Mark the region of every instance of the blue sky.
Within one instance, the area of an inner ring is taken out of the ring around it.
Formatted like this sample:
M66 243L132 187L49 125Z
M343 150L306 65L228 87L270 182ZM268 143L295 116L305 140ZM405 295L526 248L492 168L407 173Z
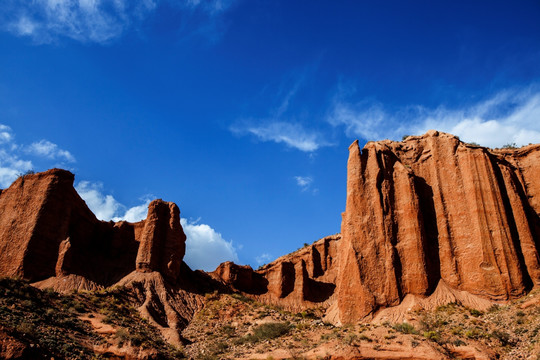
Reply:
M178 203L188 238L187 263L196 268L211 270L221 261L232 260L255 267L323 237L340 231L341 214L345 206L347 146L354 140L400 139L404 134L420 134L432 128L457 134L464 140L491 147L540 142L540 1L406 1L112 0L3 0L0 9L0 187L7 187L19 173L32 169L38 172L57 165L75 172L77 190L101 219L143 219L149 199L160 198Z

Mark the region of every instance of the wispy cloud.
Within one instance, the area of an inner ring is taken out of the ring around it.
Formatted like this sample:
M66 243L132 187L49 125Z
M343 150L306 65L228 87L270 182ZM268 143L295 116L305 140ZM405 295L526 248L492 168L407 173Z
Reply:
M71 153L58 147L59 146L47 140L43 140L30 145L18 144L15 140L15 135L10 127L6 125L0 124L0 187L5 188L9 186L19 175L31 170L35 170L33 160L43 163L49 167L56 166L60 166L66 163L74 163L75 159Z
M4 0L0 5L0 17L4 29L18 36L30 37L37 43L50 43L62 38L68 38L85 43L107 43L123 35L128 29L136 27L162 4L182 9L200 9L210 16L215 16L230 7L233 0L74 0Z
M289 114L289 110L291 102L305 82L310 66L302 71L291 81L286 84L282 84L275 96L277 105L268 110L268 117L245 119L240 120L230 127L231 132L238 135L251 135L264 142L274 142L295 149L305 152L313 152L323 147L333 145L327 141L321 132L307 128L302 123L295 120L295 116Z
M267 263L272 260L272 256L268 253L263 253L255 258L256 261L258 265L262 265Z
M232 241L225 240L220 233L207 224L202 224L197 221L192 221L182 218L180 221L187 238L186 243L186 254L184 260L191 268L212 271L221 263L225 261L233 261L238 262L237 248L234 246ZM94 213L98 219L106 221L112 220L117 221L125 220L131 222L136 222L146 218L150 201L150 196L144 196L141 200L140 204L129 208L119 202L111 194L105 194L103 184L98 182L81 181L76 186L76 190Z
M313 182L313 178L308 176L296 176L294 177L296 181L298 186L304 191L308 190Z
M25 148L25 152L39 156L45 157L52 160L63 160L69 162L75 162L75 158L73 156L69 151L61 149L55 144L47 140L42 139L38 142L35 142Z
M337 96L327 119L329 123L337 127L343 126L347 135L369 140L391 139L398 140L404 135L410 135L421 134L430 129L434 129L458 135L463 141L476 142L487 147L500 147L509 143L515 143L521 145L540 142L540 92L537 86L531 86L524 89L514 89L501 91L491 97L475 103L462 106L429 108L419 105L410 106L395 110L390 110L380 103L366 101L354 103L345 101Z
M291 148L306 152L312 152L317 150L322 147L331 145L323 137L320 133L305 129L301 124L281 121L269 121L255 124L248 121L243 124L238 124L229 128L234 134L243 135L249 134L253 135L262 141L272 141L278 143L282 143Z

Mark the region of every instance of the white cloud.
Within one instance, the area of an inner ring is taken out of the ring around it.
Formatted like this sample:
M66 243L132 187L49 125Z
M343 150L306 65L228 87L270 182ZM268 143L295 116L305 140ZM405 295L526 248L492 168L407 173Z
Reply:
M0 125L0 144L3 144L11 142L13 137L11 128L8 126L1 124Z
M506 144L513 143L520 145L525 145L529 143L540 143L540 92L537 87L532 86L526 89L508 90L502 91L487 99L460 107L450 108L442 106L432 109L418 105L392 111L385 109L382 104L370 102L350 103L337 98L328 117L328 122L335 126L344 126L347 135L360 137L366 140L380 140L385 138L399 140L404 135L417 135L425 133L428 129L434 129L454 134L460 137L463 141L474 142L490 147L500 147Z
M74 158L68 151L60 149L57 145L46 140L28 146L15 143L15 136L11 128L6 125L0 124L0 188L7 188L18 176L26 172L34 169L34 164L30 159L20 158L29 155L33 156L35 160L43 161L52 160L66 160L70 162L75 162Z
M221 13L231 6L233 1L221 0L35 0L31 1L23 0L4 0L0 5L0 20L3 24L4 29L18 36L24 36L32 38L36 43L49 43L54 42L61 38L68 38L85 43L106 43L121 36L129 29L137 26L142 21L154 12L161 3L166 3L170 6L187 9L201 9L210 16Z
M312 178L308 176L296 176L294 177L296 181L298 186L304 191L308 190L313 182L313 178Z
M224 239L221 234L217 232L211 227L205 224L199 224L195 222L191 222L185 219L181 219L182 226L187 237L186 246L186 254L184 260L192 269L201 269L207 271L213 271L221 262L229 261L238 262L238 257L236 249L232 242Z
M73 156L69 151L61 149L55 144L47 140L40 140L39 142L35 142L25 148L25 151L29 153L37 156L41 156L53 160L64 160L68 162L75 162L75 158Z
M181 224L187 237L186 244L186 254L184 260L192 269L201 269L207 271L212 271L221 263L225 261L233 261L238 262L237 250L231 241L226 241L221 234L207 224L200 224L196 222L192 222L182 218ZM93 183L86 181L82 181L76 186L76 190L99 220L105 220L137 222L146 218L150 201L147 196L140 205L129 208L120 203L111 195L105 195L103 192L103 185L100 183Z
M231 131L239 135L250 134L255 136L262 141L272 141L278 143L282 143L289 147L297 149L306 152L312 152L317 150L322 147L331 145L326 142L320 134L316 132L306 130L301 124L279 121L274 121L258 125L248 124L241 126L235 126L231 127Z
M272 256L268 253L263 253L255 258L256 261L258 265L261 265L266 264L272 260Z
M76 185L76 189L79 194L98 219L107 221L112 219L117 216L119 212L125 207L117 201L112 195L103 195L103 185L100 183L94 183L87 181L81 181Z
M96 216L98 219L106 221L112 220L115 221L120 221L137 222L146 218L147 217L148 207L151 201L149 195L141 198L142 203L138 205L128 208L119 202L110 194L105 195L103 189L103 184L99 182L80 181L75 187L81 197Z
M137 222L146 218L148 211L148 206L152 200L147 199L145 202L140 205L135 206L130 208L126 210L123 216L115 217L111 220L118 221L124 220L130 222Z

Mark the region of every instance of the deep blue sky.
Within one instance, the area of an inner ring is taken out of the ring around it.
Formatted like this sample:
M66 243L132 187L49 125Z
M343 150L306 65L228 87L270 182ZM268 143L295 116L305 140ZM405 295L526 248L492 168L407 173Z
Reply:
M76 173L76 182L95 212L102 208L107 218L122 217L127 209L155 197L176 202L189 225L188 236L199 242L202 250L190 260L194 267L212 268L215 264L194 258L207 255L221 261L237 253L236 261L256 266L340 230L341 213L345 206L347 146L358 137L361 142L421 133L430 128L453 132L463 139L493 147L511 143L540 142L540 1L273 1L244 0L198 1L148 0L126 1L96 0L40 0L35 2L8 0L0 4L0 125L0 178L6 187L17 172L63 165Z

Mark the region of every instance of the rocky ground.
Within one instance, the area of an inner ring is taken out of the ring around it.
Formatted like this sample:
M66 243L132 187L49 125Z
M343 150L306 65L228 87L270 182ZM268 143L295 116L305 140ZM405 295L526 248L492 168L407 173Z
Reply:
M131 306L130 296L121 288L91 292L76 292L66 295L37 289L20 280L0 279L0 359L202 359L481 359L540 359L540 290L535 290L525 297L508 304L491 307L488 311L482 312L454 304L442 306L432 311L421 310L410 314L408 323L360 324L351 326L336 327L321 320L323 313L321 308L294 314L275 306L265 305L239 294L206 294L204 309L198 312L183 333L186 345L179 349L166 343L157 329L140 317L136 309Z
M208 295L206 307L197 314L183 334L191 343L184 348L185 354L194 359L492 359L540 359L540 291L536 291L525 297L506 305L494 306L484 313L453 304L442 306L433 311L421 311L414 313L410 322L395 324L360 324L353 326L335 327L321 320L321 311L315 311L293 314L271 306L261 304L239 295Z
M131 301L123 288L90 292L74 292L65 296L50 290L42 291L23 281L5 278L0 280L0 359L170 359L184 358L183 353L163 340L160 332L145 320L140 317L138 311L130 305Z

